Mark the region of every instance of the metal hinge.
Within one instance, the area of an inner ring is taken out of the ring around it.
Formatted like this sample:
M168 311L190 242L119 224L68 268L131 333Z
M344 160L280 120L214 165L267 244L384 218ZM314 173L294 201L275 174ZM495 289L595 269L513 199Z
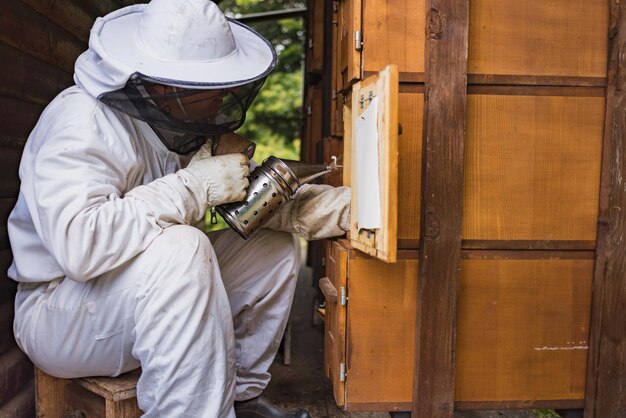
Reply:
M345 382L346 378L346 366L343 362L339 364L339 381L341 382Z
M360 51L363 47L363 43L362 36L360 31L355 31L355 49Z
M313 40L311 37L308 41L308 46L311 50L312 49L314 45Z
M341 287L340 290L340 304L343 306L347 305L347 301L348 299L347 295L347 291L345 287Z
M307 115L310 115L308 116L312 115L312 108L309 104L309 106L307 106Z

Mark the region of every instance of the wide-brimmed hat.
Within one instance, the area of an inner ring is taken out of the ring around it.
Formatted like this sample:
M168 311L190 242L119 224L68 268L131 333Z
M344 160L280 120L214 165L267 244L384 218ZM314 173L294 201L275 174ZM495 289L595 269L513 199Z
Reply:
M276 62L276 54L271 44L254 30L236 21L226 18L216 5L208 0L153 0L149 3L126 7L98 19L92 29L89 47L110 64L115 63L115 67L158 83L189 88L210 88L216 86L238 86L263 78L272 70Z

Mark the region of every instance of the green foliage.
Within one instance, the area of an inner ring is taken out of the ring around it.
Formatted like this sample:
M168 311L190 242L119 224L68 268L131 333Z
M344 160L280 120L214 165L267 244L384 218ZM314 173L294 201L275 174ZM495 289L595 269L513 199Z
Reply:
M302 76L300 72L287 73L277 72L271 76L248 112L245 123L238 133L253 140L258 145L255 154L255 160L260 163L271 154L279 157L293 159L299 159L299 150L300 140L299 136L301 123L300 111L302 104L301 92Z
M550 409L534 409L533 412L534 415L539 418L560 418L560 415L555 412L554 410Z
M305 36L303 18L291 18L252 23L249 25L264 36L275 48L278 58L277 66L274 71L268 78L265 85L247 113L244 125L237 132L257 143L254 159L259 164L271 155L281 158L299 160L300 150L300 133L302 122L302 89L303 75L302 71L303 55L303 47ZM246 14L305 7L306 1L280 0L224 0L219 3L219 7L226 15L235 19ZM210 213L206 212L205 223L208 232L228 227L218 215L218 223L214 225L210 224Z
M302 17L251 23L252 27L269 40L276 50L278 57L277 65L247 114L246 121L238 132L256 142L259 155L255 154L255 160L260 162L270 154L287 158L297 157L299 153L299 139L302 122L302 71L304 34L304 23ZM223 0L219 5L226 15L236 18L247 14L301 7L306 5L305 1L283 0ZM280 150L284 146L288 150Z
M277 71L282 72L300 71L303 51L302 47L305 39L304 23L302 18L289 18L291 19L273 20L249 23L251 27L263 35L275 48L279 57ZM224 0L219 3L219 7L228 16L235 19L248 14L270 11L278 11L293 8L302 8L306 6L306 1L282 0Z

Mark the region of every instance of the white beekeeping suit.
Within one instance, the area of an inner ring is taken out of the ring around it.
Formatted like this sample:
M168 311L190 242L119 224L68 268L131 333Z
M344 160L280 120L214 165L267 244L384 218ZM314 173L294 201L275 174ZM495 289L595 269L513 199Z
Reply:
M39 368L57 377L73 377L93 375L114 376L141 366L143 370L137 386L139 405L147 417L308 417L307 412L284 413L259 396L270 380L268 370L280 342L291 305L299 263L299 245L291 231L312 239L341 234L348 227L348 189L311 185L303 188L270 224L246 242L229 230L206 235L196 228L208 207L242 199L248 184L248 158L240 154L212 156L206 138L238 129L247 109L277 60L272 47L258 33L225 17L209 0L154 0L147 5L129 6L95 21L88 49L75 63L75 86L64 91L46 108L26 144L20 168L21 190L8 224L14 259L8 275L19 283L14 328L17 343Z

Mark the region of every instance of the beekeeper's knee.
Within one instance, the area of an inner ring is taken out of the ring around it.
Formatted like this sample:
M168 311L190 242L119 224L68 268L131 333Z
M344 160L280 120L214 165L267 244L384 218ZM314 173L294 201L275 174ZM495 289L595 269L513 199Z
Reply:
M143 255L144 263L150 263L149 274L164 281L162 287L178 286L189 284L199 285L204 287L217 269L217 261L211 244L205 233L196 228L184 225L176 225L167 228L153 241ZM191 283L195 281L199 283Z
M279 266L291 272L297 273L300 263L301 257L300 242L298 238L293 234L286 232L275 231L266 229L261 229L253 238L257 241L253 244L261 250L259 252L267 264L271 266ZM287 278L293 278L294 274L284 276Z

